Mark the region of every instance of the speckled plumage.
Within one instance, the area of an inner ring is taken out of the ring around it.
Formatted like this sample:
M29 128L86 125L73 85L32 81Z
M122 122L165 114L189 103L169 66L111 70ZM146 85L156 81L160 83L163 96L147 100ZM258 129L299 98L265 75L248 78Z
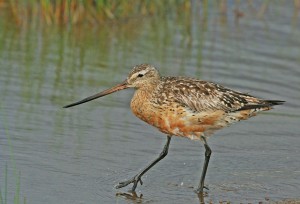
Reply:
M127 80L134 82L138 74L142 73L144 78L142 85L138 87L131 102L131 109L135 115L144 121L156 127L162 132L171 135L181 136L196 140L202 138L199 136L209 136L216 130L220 129L240 120L244 120L255 115L258 111L269 110L274 105L274 101L263 100L252 96L229 89L214 83L187 77L161 77L156 69L152 65L143 64L135 67L128 76Z

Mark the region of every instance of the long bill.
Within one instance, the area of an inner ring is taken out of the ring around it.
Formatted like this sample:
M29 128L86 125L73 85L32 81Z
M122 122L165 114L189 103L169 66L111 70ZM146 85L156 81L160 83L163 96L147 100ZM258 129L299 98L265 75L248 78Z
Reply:
M98 98L112 93L120 90L128 88L128 85L126 79L124 82L113 87L109 89L105 90L101 92L86 98L77 102L64 106L63 108L67 108L82 104L83 103L85 103Z

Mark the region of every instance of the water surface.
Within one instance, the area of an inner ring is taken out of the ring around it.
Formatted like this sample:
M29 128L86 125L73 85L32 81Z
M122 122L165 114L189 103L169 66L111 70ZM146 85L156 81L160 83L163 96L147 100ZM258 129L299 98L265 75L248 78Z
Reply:
M130 112L129 104L134 90L126 90L71 109L63 109L61 107L112 86L125 79L132 66L142 63L151 63L158 67L162 75L185 75L211 81L267 99L286 100L286 104L266 113L218 132L208 140L213 152L207 175L206 182L210 190L204 201L216 203L222 201L253 203L299 199L300 186L300 126L300 20L291 1L283 5L275 2L262 15L258 12L261 4L257 3L251 7L247 4L241 4L239 9L243 12L243 17L237 19L234 11L236 6L234 1L228 1L227 13L223 14L211 4L208 14L198 5L193 6L190 13L169 16L162 18L153 16L91 28L87 26L74 27L69 29L43 26L18 26L0 19L0 91L1 95L0 110L0 185L3 193L5 163L8 167L8 199L11 200L16 190L16 174L20 173L20 183L21 198L25 197L28 203L199 203L199 199L192 189L198 185L204 157L204 149L202 143L180 138L173 138L168 156L143 177L144 185L137 188L137 198L123 195L129 188L115 190L114 186L119 182L134 175L161 151L166 139L162 133L139 120Z

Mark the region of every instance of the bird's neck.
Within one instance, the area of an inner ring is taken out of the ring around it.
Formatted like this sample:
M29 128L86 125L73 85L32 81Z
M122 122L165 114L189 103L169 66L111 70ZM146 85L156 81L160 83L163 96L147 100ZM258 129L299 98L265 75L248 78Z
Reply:
M148 111L150 110L146 107L148 107L151 100L153 96L153 92L154 92L157 86L157 84L156 83L153 83L149 84L145 84L144 86L137 88L131 101L131 109L134 114L139 118L142 120L147 122L147 117L149 117L149 113L151 115Z
M156 88L160 82L160 80L153 80L145 82L142 86L136 88L136 92L143 92L152 93Z
M152 94L156 89L159 83L159 81L150 81L146 83L143 86L136 88L136 90L132 99L132 102L139 102L144 101L150 99Z

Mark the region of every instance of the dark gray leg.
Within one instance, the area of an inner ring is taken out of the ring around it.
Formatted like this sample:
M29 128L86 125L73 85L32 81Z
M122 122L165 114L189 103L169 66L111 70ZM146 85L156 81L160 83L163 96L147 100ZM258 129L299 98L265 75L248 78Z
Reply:
M143 183L141 179L142 176L151 168L168 154L169 145L171 140L171 136L168 135L167 137L167 141L164 147L162 152L160 154L158 158L157 158L153 161L146 167L140 172L131 179L127 180L128 181L121 182L117 185L114 187L118 189L126 186L130 184L131 183L133 183L133 186L131 191L134 192L137 186L138 182L140 182L141 186Z
M196 191L196 193L201 193L203 192L203 188L209 189L208 188L204 186L204 182L207 170L208 165L210 158L212 152L210 147L208 145L206 141L205 137L202 136L203 142L204 140L205 154L205 159L203 168L201 177L199 185Z

